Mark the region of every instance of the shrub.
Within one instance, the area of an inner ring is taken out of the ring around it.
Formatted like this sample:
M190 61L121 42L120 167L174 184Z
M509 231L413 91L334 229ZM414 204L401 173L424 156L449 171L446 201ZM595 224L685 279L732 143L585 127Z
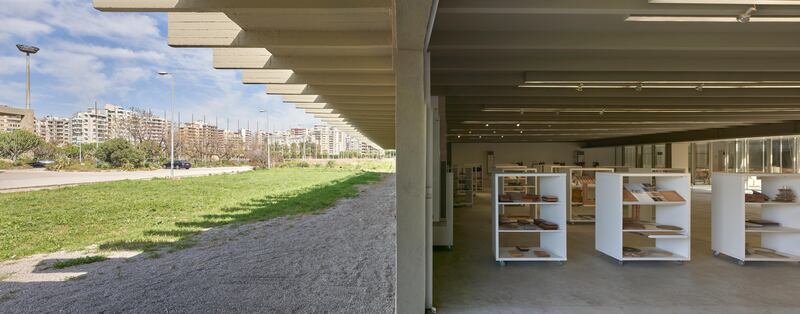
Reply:
M33 133L23 130L15 130L10 132L0 132L0 157L7 157L16 162L20 156L29 152L38 146L42 145L44 142L40 137Z
M127 141L123 139L112 139L101 144L97 152L97 156L98 160L109 164L115 167L122 167L126 169L133 169L141 166L145 160L145 153L134 147Z

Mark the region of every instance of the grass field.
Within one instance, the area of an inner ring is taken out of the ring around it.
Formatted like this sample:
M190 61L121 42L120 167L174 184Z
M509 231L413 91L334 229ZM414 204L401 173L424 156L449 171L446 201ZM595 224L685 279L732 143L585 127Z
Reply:
M178 180L158 179L142 181L122 181L84 185L53 190L0 194L0 260L14 259L33 254L63 250L78 250L94 244L105 250L124 249L149 250L165 244L178 248L192 244L186 238L207 228L230 223L263 220L282 216L313 213L330 206L339 198L353 196L358 192L354 186L378 180L381 174L353 168L312 168L265 169L246 173L187 178Z

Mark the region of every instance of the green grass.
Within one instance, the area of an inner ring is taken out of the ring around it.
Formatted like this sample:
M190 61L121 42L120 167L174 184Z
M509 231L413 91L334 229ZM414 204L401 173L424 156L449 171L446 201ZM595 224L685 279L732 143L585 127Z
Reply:
M230 223L263 220L284 216L315 213L334 204L338 198L356 196L358 190L353 186L379 180L380 174L349 168L320 168L293 168L252 171L246 173L187 178L176 180L160 179L110 182L47 190L0 194L0 260L14 259L34 254L66 250L79 250L97 243L102 251L119 249L153 251L164 245L179 249L193 245L190 236L209 228Z
M97 262L101 262L107 260L108 258L104 256L100 255L96 255L92 256L88 256L77 258L70 259L59 261L53 264L50 268L58 269L62 269L74 266L81 265L89 264Z

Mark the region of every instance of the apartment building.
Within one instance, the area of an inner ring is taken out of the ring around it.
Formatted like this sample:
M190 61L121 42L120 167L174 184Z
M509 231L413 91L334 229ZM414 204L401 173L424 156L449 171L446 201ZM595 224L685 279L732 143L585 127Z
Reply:
M110 136L108 118L105 110L92 107L86 109L87 111L75 113L70 122L71 136L70 142L75 144L103 142L111 138Z
M0 106L0 131L11 131L19 129L27 130L32 132L35 131L34 112L29 109L23 109L4 106Z
M67 118L51 116L47 116L35 121L36 129L36 133L49 143L60 144L70 143L72 131L71 130L71 119Z

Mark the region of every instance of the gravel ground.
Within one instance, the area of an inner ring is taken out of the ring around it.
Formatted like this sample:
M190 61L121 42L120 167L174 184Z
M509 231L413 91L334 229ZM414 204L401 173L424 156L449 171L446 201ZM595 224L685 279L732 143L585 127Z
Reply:
M143 256L113 258L103 262L57 270L45 269L53 257L38 256L33 274L55 273L86 274L66 281L26 281L26 274L5 275L0 284L0 313L45 313L49 312L92 313L101 312L168 313L250 313L257 312L280 313L316 312L335 313L390 313L394 311L395 249L395 177L391 175L380 183L364 187L357 198L342 200L322 214L293 218L283 218L262 222L211 229L196 237L198 245L154 258ZM28 259L0 265L0 270L18 267Z

